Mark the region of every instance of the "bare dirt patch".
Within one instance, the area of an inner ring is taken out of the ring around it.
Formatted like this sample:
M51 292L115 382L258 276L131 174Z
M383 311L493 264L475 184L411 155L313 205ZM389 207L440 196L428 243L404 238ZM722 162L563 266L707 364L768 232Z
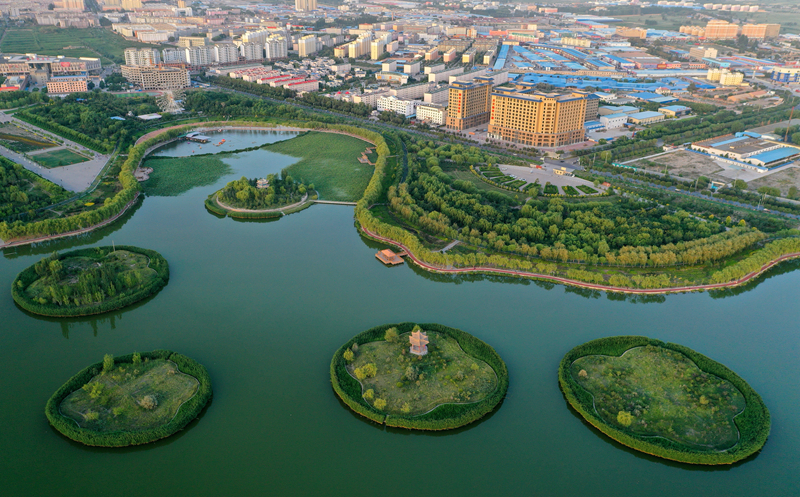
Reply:
M713 179L726 182L729 180L718 173L725 170L714 161L706 156L686 151L681 151L664 155L650 159L638 161L632 165L638 167L642 167L648 171L667 172L672 175L695 179L700 176L704 176Z
M755 190L763 186L771 187L780 189L782 196L787 196L790 188L794 186L800 189L800 168L793 166L789 166L779 171L762 177L748 183L749 189Z

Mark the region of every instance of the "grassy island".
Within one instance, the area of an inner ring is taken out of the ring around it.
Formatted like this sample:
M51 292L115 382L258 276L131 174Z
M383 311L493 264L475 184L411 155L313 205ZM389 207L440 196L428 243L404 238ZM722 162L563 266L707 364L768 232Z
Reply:
M426 430L443 430L456 428L474 422L490 412L503 400L508 387L508 373L504 362L489 345L463 331L436 324L401 323L379 326L359 334L336 351L331 364L331 381L337 394L354 411L374 421L395 427ZM423 351L416 351L409 339L413 335L423 338Z
M12 296L19 306L32 313L58 317L92 315L123 308L156 293L169 281L169 270L167 261L155 251L130 246L83 248L62 254L55 253L22 271L12 283Z
M166 350L158 350L147 353L135 353L117 358L106 355L103 361L89 366L70 379L48 401L45 412L50 423L60 432L69 438L87 445L117 447L148 443L169 436L182 429L197 416L212 396L210 379L204 367L188 357Z
M770 415L760 396L742 379L728 368L686 347L638 336L620 336L591 341L572 349L562 360L559 370L559 383L569 403L590 423L605 434L624 445L655 456L691 464L730 464L748 457L762 448L770 432Z
M238 180L229 182L225 187L214 194L205 202L207 209L213 213L238 218L262 218L279 217L291 210L298 210L313 191L314 185L307 185L297 182L284 172L280 175L270 174L266 178L258 179L248 179L244 177Z

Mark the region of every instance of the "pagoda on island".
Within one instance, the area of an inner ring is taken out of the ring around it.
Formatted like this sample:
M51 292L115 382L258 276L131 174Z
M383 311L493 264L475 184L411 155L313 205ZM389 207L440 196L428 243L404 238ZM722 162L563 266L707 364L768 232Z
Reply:
M429 342L427 335L419 329L415 329L409 337L410 345L410 353L419 356L425 356L428 352L427 345Z

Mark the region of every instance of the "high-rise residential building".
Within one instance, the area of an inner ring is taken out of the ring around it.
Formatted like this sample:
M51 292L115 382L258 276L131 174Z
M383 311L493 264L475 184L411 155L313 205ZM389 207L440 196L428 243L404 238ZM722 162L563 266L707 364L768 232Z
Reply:
M706 39L735 39L739 33L739 25L722 20L710 20L705 29L705 35Z
M599 109L600 97L591 92L576 90L571 93L572 97L585 98L586 100L586 107L585 111L584 122L589 121L593 121L597 119L599 114Z
M69 10L77 10L81 11L85 10L85 4L84 0L62 0L59 2L55 2L63 8Z
M748 37L748 38L761 40L769 38L776 38L780 35L781 25L779 24L747 24L742 27L741 34Z
M461 130L473 127L488 122L490 117L490 98L493 80L489 78L479 77L470 82L464 82L456 81L450 86L448 102L447 129Z
M222 64L239 62L239 50L235 45L228 43L226 44L216 44L213 48L213 58L214 62Z
M264 43L265 60L275 60L288 57L288 39L282 35L272 35Z
M373 60L379 60L385 51L385 47L386 45L384 39L379 39L377 40L373 40L370 45L370 58Z
M168 67L146 67L121 65L122 76L132 83L145 90L164 89L177 89L189 87L191 83L188 70L180 68Z
M317 9L317 0L295 0L295 7L297 11L311 11Z
M689 56L694 59L699 60L706 58L716 58L718 55L718 50L712 47L704 47L700 46L690 48L689 52Z
M124 50L125 64L131 66L154 66L161 62L159 51L153 48L145 48L141 49L133 48L127 48Z
M300 57L307 57L317 51L317 37L313 35L307 35L300 38L298 42L298 49Z
M166 64L177 63L187 63L186 54L186 50L183 48L164 48L161 53L162 57L162 61Z
M214 47L210 46L194 46L185 49L187 62L188 63L193 66L207 66L214 62Z
M491 94L491 116L488 129L488 138L508 141L534 147L558 147L581 142L585 139L584 121L586 117L587 95L567 95L533 92L529 90L503 89L498 88Z
M246 60L260 60L264 59L264 45L260 43L251 42L253 43L243 43L238 46L239 54Z

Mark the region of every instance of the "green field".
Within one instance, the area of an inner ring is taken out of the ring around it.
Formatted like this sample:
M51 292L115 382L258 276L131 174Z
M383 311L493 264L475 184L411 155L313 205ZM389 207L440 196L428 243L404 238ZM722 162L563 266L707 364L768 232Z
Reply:
M199 384L197 379L179 371L174 363L163 359L141 361L137 364L120 364L98 374L82 387L66 397L60 406L61 413L72 419L81 427L99 432L138 431L154 428L165 424L172 420L179 408L197 392Z
M4 53L36 53L42 55L61 55L73 57L101 57L104 65L111 62L124 63L124 49L130 47L153 47L154 45L133 41L129 41L105 28L99 28L79 29L75 28L63 29L51 26L37 26L22 28L8 28L0 46L0 50ZM64 47L76 47L68 49Z
M457 180L463 180L471 183L480 190L491 191L505 195L509 197L515 198L515 193L500 188L485 182L469 171L457 170L450 171L446 171L447 174Z
M153 196L177 196L193 188L213 184L225 175L232 173L233 169L220 158L226 154L218 154L213 156L195 157L165 158L159 157L150 157L144 161L143 167L152 167L153 171L148 180L143 183L146 193Z
M366 400L379 409L390 414L418 415L429 411L442 404L455 403L467 404L480 401L494 391L497 385L497 376L490 365L466 354L455 339L440 333L428 332L428 355L416 356L409 353L409 333L403 333L393 341L377 341L364 344L357 348L353 362L346 369L361 382ZM364 365L375 365L375 374L361 379L358 374ZM381 407L380 399L386 401L385 407Z
M361 198L374 172L374 167L360 163L358 159L366 148L371 145L359 139L348 136L330 133L312 132L292 139L268 145L266 149L270 151L300 158L298 162L288 167L287 171L294 179L306 184L313 184L323 200L355 202Z
M29 156L32 159L39 164L47 168L59 167L87 161L90 159L67 149L60 149Z
M607 423L628 433L648 437L662 437L686 446L724 450L736 445L740 434L733 419L746 408L744 397L730 382L704 372L683 353L649 345L630 349L619 357L600 355L589 355L576 360L570 367L572 377L593 396L596 413Z

